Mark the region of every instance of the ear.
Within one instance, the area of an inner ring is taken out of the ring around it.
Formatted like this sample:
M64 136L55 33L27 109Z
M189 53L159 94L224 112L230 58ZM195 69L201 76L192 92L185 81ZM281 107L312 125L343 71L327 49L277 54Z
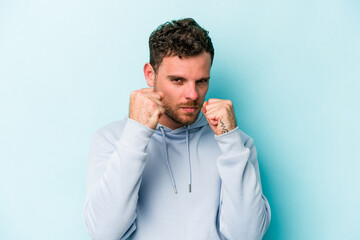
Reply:
M150 63L146 63L144 66L144 70L143 68L145 78L149 87L154 87L155 81L155 72L151 64Z

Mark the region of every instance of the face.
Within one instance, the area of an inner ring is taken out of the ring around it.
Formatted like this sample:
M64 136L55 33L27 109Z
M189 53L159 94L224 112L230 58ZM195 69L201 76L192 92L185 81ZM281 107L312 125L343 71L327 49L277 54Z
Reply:
M153 81L149 83L148 81L149 86L154 87L154 91L160 91L164 93L164 97L162 100L165 110L165 114L161 116L159 122L164 125L172 129L191 124L196 120L202 106L206 94L208 90L211 64L211 58L209 53L204 52L201 54L196 56L179 58L178 56L173 56L165 57L159 67L157 74L153 76Z

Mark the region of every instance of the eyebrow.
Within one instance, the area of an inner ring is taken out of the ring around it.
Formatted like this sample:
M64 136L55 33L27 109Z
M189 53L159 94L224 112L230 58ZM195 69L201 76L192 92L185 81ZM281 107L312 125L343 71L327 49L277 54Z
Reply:
M185 80L187 79L181 76L175 75L168 75L167 77L170 79L178 79Z
M187 79L181 76L175 75L168 75L167 77L170 79L174 79L187 80ZM195 81L208 80L210 79L210 77L205 77L203 78L198 79Z

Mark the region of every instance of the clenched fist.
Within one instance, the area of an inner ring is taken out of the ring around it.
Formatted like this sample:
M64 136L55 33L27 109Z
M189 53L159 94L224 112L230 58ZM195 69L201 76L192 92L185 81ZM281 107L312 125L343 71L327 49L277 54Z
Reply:
M201 109L205 116L211 128L216 135L220 135L228 132L237 127L236 122L235 115L232 103L230 100L214 99L210 99L204 102L202 109Z
M134 91L133 91L130 96L129 117L134 120L152 129L155 129L159 121L160 116L165 112L162 101L161 101L164 96L163 92L156 92L151 88L146 88Z

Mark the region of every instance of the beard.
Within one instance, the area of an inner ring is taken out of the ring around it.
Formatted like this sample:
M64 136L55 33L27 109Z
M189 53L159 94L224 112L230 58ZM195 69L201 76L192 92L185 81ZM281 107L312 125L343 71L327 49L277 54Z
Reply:
M163 106L165 110L164 114L174 122L183 126L189 125L195 122L201 109L199 104L197 102L193 102L191 101L186 103L178 104L174 106L171 106L164 101L163 100L164 105ZM181 112L181 107L197 107L196 111L192 113L186 113Z
M173 105L169 104L166 100L166 96L162 99L164 110L165 110L164 115L175 123L181 126L186 126L191 124L195 122L200 112L204 99L200 103L196 101L190 101ZM196 111L195 111L191 113L187 112L183 112L180 107L197 107ZM156 85L156 80L155 78L154 91L156 92L158 91L157 84Z

